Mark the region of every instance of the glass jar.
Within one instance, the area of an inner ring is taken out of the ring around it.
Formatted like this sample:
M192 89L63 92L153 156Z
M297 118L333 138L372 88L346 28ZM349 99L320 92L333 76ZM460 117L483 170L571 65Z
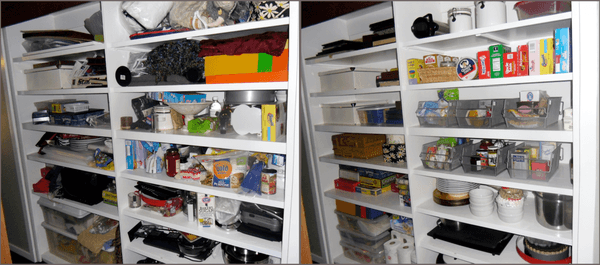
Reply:
M170 177L174 177L176 174L180 172L180 156L177 148L172 148L168 149L165 155L166 174Z
M158 131L172 130L173 129L173 125L171 115L171 109L169 106L163 105L160 105L153 107L153 129L155 132Z

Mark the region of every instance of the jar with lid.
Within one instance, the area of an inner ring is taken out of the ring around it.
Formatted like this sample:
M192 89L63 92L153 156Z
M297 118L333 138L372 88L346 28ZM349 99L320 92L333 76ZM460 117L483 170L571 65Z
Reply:
M209 113L210 117L218 117L218 113L222 110L222 104L218 101L218 97L217 96L213 96L212 98L212 102L209 108Z
M448 11L448 22L450 30L450 33L456 33L472 29L472 25L471 10L470 8L453 8Z
M160 131L171 130L173 129L173 125L171 115L171 109L169 106L163 105L160 105L153 107L153 130L156 132Z
M180 156L177 148L171 148L169 149L168 149L165 155L166 174L170 177L174 177L176 174L180 172Z
M493 146L489 146L488 149L488 165L491 167L496 167L498 162L498 147Z

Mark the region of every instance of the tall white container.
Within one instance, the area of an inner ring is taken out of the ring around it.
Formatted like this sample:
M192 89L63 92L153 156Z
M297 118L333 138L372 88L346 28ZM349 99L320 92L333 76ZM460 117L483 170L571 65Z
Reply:
M506 7L504 1L475 1L476 28L481 28L506 23Z
M347 68L324 72L320 72L319 74L321 86L321 92L340 90L349 90L367 88L376 88L376 77L387 70L385 69L363 68L349 67L351 68Z
M451 8L448 12L448 22L450 30L450 33L456 33L472 29L472 25L471 8Z

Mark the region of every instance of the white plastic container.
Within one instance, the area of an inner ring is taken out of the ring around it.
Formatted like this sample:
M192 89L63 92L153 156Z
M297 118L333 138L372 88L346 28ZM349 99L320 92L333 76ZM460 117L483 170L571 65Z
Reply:
M323 115L323 122L326 124L353 125L361 124L361 121L367 122L367 117L360 117L357 109L364 107L371 106L377 104L378 102L369 101L367 102L347 102L343 103L321 104Z
M89 212L66 205L50 201L49 199L40 196L38 203L42 209L45 223L64 230L73 231L77 234L88 227L92 224L94 215Z
M64 104L63 105L64 111L69 112L73 112L75 113L88 111L89 109L89 103L86 101L80 101L76 102Z
M476 28L482 28L501 24L506 23L506 7L504 1L475 1Z
M376 88L376 77L387 70L385 69L363 68L350 67L331 71L321 72L319 74L321 86L321 92L341 90L349 90L369 88Z
M56 89L71 88L71 80L69 77L71 70L69 69L47 69L39 70L33 69L25 71L26 77L27 86L27 90L43 90Z
M450 29L450 33L456 33L472 29L472 25L471 10L470 8L453 8L448 11L448 22Z

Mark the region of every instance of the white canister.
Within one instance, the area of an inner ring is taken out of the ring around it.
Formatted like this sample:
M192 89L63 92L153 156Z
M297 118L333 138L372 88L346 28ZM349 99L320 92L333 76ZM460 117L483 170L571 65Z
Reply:
M476 28L481 28L506 23L506 7L504 1L475 1Z
M153 127L154 131L158 131L171 130L173 129L173 125L171 115L171 108L168 106L162 105L158 105L153 108L154 113L153 116Z
M450 29L450 33L456 33L472 29L471 8L453 8L448 11L448 22Z

